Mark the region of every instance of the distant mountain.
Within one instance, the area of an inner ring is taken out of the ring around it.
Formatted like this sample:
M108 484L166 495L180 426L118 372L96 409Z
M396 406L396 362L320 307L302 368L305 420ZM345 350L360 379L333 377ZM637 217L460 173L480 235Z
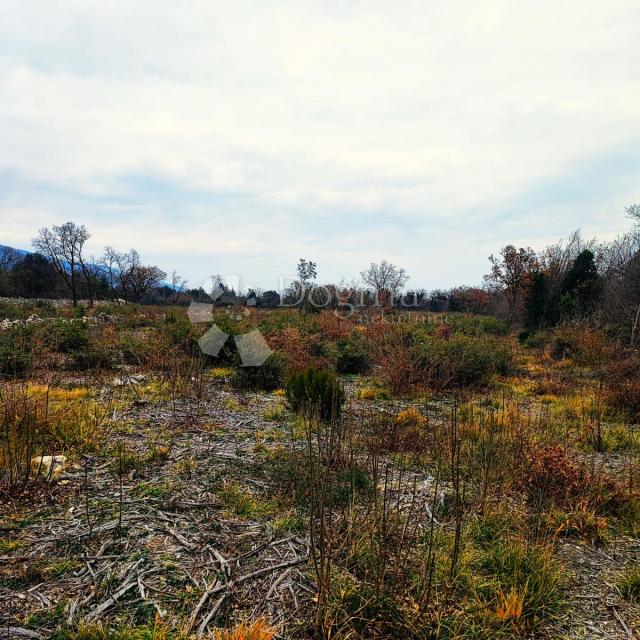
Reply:
M16 252L21 255L25 256L31 253L30 251L18 249L5 245L0 244L0 252L6 251L7 250L11 250Z

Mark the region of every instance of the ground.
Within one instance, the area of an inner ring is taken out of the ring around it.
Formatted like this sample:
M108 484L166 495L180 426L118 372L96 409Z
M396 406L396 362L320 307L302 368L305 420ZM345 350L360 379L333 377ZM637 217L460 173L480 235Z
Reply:
M278 513L270 500L270 488L260 471L264 447L292 446L285 424L264 418L279 411L283 400L274 394L233 392L215 380L207 382L201 398L181 401L133 399L115 411L114 428L108 433L108 441L122 447L116 454L95 453L73 462L53 484L41 488L36 503L7 504L1 522L4 554L0 557L0 609L9 637L46 637L58 626L84 620L142 624L158 616L177 615L184 626L201 633L216 625L245 617L265 616L283 629L283 637L304 628L315 590L304 527ZM548 630L550 637L627 639L640 629L640 609L621 598L613 583L625 564L640 560L640 542L630 538L612 539L604 549L584 543L562 541L556 552L571 573L570 606L561 623ZM353 412L369 410L367 402L350 398ZM113 466L123 465L121 481Z

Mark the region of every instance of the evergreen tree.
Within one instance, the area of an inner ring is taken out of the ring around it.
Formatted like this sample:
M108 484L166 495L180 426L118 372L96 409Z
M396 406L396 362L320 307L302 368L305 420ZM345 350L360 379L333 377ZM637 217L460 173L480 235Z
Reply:
M587 249L583 251L577 256L562 282L560 293L565 311L575 308L580 315L587 315L595 309L601 292L601 285L593 252ZM570 304L567 295L573 300L574 304Z
M545 324L548 305L549 303L549 284L547 275L541 271L537 271L532 275L530 285L525 298L525 324L527 329L534 331L539 329Z

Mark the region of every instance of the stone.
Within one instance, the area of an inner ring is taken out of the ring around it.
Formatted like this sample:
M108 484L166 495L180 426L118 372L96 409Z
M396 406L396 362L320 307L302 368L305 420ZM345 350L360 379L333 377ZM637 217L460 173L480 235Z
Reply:
M38 474L51 480L57 479L66 467L66 456L62 455L35 456L31 460L31 469L34 474Z

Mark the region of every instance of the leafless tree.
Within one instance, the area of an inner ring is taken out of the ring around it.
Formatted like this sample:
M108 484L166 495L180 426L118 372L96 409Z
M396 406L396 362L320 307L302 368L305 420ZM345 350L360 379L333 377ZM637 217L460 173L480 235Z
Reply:
M125 252L119 252L108 246L105 250L104 256L99 260L106 278L115 294L121 293L126 303L135 298L140 298L150 289L159 285L166 276L165 272L155 266L144 266L138 253L135 249Z
M602 300L602 312L604 317L610 321L626 324L630 330L630 340L632 344L636 344L640 336L640 232L633 231L618 238L604 247L601 270L603 275L604 289Z
M393 301L394 297L398 295L409 279L409 277L403 268L399 268L383 259L380 263L371 263L367 269L361 272L361 277L364 283L371 287L376 293L378 303L386 304Z
M491 255L489 259L492 266L491 273L485 276L485 280L503 292L507 303L509 323L513 322L518 314L523 296L532 274L538 268L539 263L535 252L530 248L523 248L517 249L512 245L507 245L501 251L498 257Z
M170 280L170 285L174 293L173 300L173 304L178 304L182 295L185 291L188 283L188 281L184 278L175 270L171 273Z
M32 242L33 247L50 260L57 272L61 277L71 292L74 306L78 304L78 276L81 272L86 280L89 292L90 302L93 306L94 294L94 284L89 267L85 259L84 252L85 244L91 236L84 225L77 225L71 221L59 226L53 225L52 229L42 228Z
M628 206L625 209L628 217L634 220L636 224L640 225L640 203L635 203Z

